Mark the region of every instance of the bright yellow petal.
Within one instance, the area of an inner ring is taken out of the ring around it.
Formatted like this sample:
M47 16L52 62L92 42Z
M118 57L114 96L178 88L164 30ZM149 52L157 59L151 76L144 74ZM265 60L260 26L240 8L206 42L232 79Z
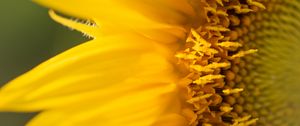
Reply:
M116 24L130 25L136 27L136 26L145 27L153 27L146 25L151 21L146 19L150 19L156 22L160 22L170 24L187 24L187 22L192 21L191 19L194 15L194 11L192 7L187 0L178 0L175 2L171 0L84 0L86 1L78 0L34 0L43 5L58 11L77 17L81 17L85 19L89 19L108 23L109 22Z
M186 118L181 115L174 113L170 113L172 114L164 115L164 116L159 118L153 125L154 126L188 126L188 122L187 122Z
M187 124L186 119L179 114L181 108L176 91L176 85L169 85L161 86L153 88L149 88L139 91L133 92L119 96L118 98L112 99L109 103L103 104L101 100L96 101L92 103L80 105L81 106L76 105L66 108L57 109L44 112L39 115L28 124L28 126L41 126L39 125L48 126L54 125L57 126L81 126L85 125L100 126L106 125L104 126L143 126L158 125L164 122L181 122L176 125L180 126L184 126ZM178 120L171 120L169 119L180 119Z
M196 21L190 18L194 18L193 10L186 0L181 0L174 2L167 0L131 0L127 1L123 0L114 0L110 1L106 0L89 0L85 1L75 0L61 0L63 1L55 0L36 0L36 2L49 7L60 12L77 17L80 17L84 19L90 20L95 23L95 27L83 26L79 26L81 22L78 22L66 19L64 20L60 17L51 13L52 18L58 22L70 27L78 30L88 34L94 37L98 37L101 35L108 35L134 31L151 39L165 43L176 42L185 38L189 28L191 27L191 21Z
M183 41L186 35L186 29L182 27L167 25L162 25L158 26L155 28L141 28L137 30L131 29L123 29L119 27L119 28L113 27L115 28L109 28L108 30L104 30L100 27L95 25L89 25L78 22L68 19L56 14L54 11L50 10L49 13L52 19L68 27L72 28L81 32L87 35L96 39L100 37L105 36L120 34L123 34L127 32L135 32L148 38L161 43L172 43L180 41Z
M88 42L63 53L40 65L31 71L14 80L0 90L0 109L8 111L33 111L60 107L88 101L88 102L98 100L103 102L108 101L126 93L141 90L148 88L167 85L175 81L175 73L172 64L169 63L168 52L164 47L161 47L154 42L148 39L134 35L127 34L123 36L117 36L96 40L102 42Z

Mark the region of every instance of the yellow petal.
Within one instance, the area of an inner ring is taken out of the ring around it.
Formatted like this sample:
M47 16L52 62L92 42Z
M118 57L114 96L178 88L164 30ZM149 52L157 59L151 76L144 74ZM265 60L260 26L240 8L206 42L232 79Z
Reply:
M78 0L34 0L43 5L53 9L76 17L80 17L86 19L97 20L102 22L107 21L112 22L116 24L133 25L137 26L148 27L145 19L150 19L156 21L154 22L159 22L171 24L187 24L194 15L194 11L190 4L189 4L187 0L178 0L175 2L171 0L84 0L86 1Z
M135 32L140 34L147 38L152 39L161 43L171 43L181 41L185 38L186 34L186 29L181 27L168 25L161 25L156 27L158 28L142 28L138 29L138 31L133 29L129 29L113 28L104 31L103 29L95 25L89 25L78 22L68 19L56 14L54 11L50 10L49 13L50 17L59 23L71 28L77 30L90 37L97 38L100 36L105 36L119 34L123 34L126 32Z
M49 12L49 16L57 22L62 24L70 28L74 29L83 33L84 34L89 36L90 37L96 38L96 36L101 36L100 29L100 28L95 25L90 25L85 23L85 24L72 20L68 19L56 14L53 10L50 10Z
M181 108L180 103L175 99L179 99L176 93L176 85L169 85L161 86L154 88L149 88L139 91L133 92L119 96L120 98L112 99L109 103L103 104L101 100L96 101L92 104L76 105L61 109L51 110L44 112L39 115L28 124L28 126L41 126L39 125L48 126L54 125L57 126L81 126L85 125L94 126L120 126L118 125L127 126L143 126L158 125L162 123L162 121L169 123L176 122L181 122L179 126L185 126L186 119L178 114ZM179 121L169 119L181 119Z
M190 18L194 18L193 10L186 0L181 0L174 2L167 0L131 0L127 1L123 0L89 0L85 1L75 0L61 0L63 1L55 0L35 0L39 3L49 7L60 12L62 12L72 16L79 17L90 20L95 22L95 27L91 27L88 29L83 26L77 27L81 23L74 21L65 19L64 22L60 16L53 16L54 14L52 12L52 18L60 23L88 34L94 37L101 35L108 35L134 31L138 33L156 41L165 42L165 43L176 42L184 39L186 35L188 30L191 26L191 21L196 21ZM76 26L73 24L77 24Z
M132 92L146 88L150 88L170 84L176 79L172 64L169 63L168 52L164 47L161 47L151 40L132 34L126 34L123 36L118 36L110 37L94 40L78 46L63 53L49 60L27 73L9 83L0 90L0 110L9 111L33 111L54 108L71 105L77 103L88 102L96 100L107 102L125 93Z
M185 117L184 119L184 117L180 115L175 113L171 113L171 114L166 115L157 120L153 125L154 126L188 126L188 122L187 121Z

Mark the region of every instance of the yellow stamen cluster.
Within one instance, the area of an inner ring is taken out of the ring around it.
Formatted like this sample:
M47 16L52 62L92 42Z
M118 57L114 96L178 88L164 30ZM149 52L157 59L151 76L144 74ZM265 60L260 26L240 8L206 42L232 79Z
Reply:
M243 43L235 41L239 33L231 29L247 24L247 17L240 19L243 15L247 15L251 13L255 13L261 10L265 9L265 7L260 1L256 0L200 0L201 4L203 4L206 18L206 22L196 29L192 29L189 36L186 41L186 48L175 55L179 60L180 63L185 65L189 71L189 73L184 79L190 81L185 81L187 86L189 99L186 101L193 105L194 110L193 110L196 116L191 122L192 126L201 125L207 126L212 125L217 125L247 126L256 123L257 119L252 117L249 115L240 116L231 110L239 111L239 106L234 106L224 101L225 97L228 98L235 94L239 94L245 89L241 88L232 88L226 86L225 79L234 78L235 74L228 72L223 72L232 67L232 63L249 54L256 52L258 50L254 49L242 50Z

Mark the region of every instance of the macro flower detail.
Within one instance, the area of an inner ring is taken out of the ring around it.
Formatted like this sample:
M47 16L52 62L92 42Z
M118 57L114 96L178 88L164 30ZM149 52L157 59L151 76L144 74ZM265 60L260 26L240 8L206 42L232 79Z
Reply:
M236 126L268 125L275 126L287 125L291 126L299 124L297 117L299 113L299 92L297 94L300 71L298 70L300 58L299 53L300 1L294 0L175 0L113 0L34 0L38 3L50 8L49 16L57 22L81 32L92 39L52 58L2 87L0 91L0 110L14 112L41 112L26 125L31 126L81 126L85 125L98 126ZM86 22L65 18L61 13L75 17Z

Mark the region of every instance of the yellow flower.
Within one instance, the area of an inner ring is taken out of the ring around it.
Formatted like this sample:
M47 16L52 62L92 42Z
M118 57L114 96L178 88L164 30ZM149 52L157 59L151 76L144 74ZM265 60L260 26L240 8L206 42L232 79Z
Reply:
M284 84L300 89L296 86L299 79L295 76L300 75L300 71L292 68L299 66L299 49L297 38L300 34L297 30L300 26L298 22L300 2L296 1L277 0L175 0L49 0L34 0L39 3L50 8L49 14L56 21L64 25L77 30L94 39L62 53L45 62L28 72L5 85L0 91L0 111L27 112L41 112L26 125L31 126L125 126L194 126L198 125L209 126L229 125L236 126L261 125L296 125L295 117L300 113L292 112L298 104L297 95L289 94L290 88ZM85 21L87 22L74 21L57 14L53 10Z

